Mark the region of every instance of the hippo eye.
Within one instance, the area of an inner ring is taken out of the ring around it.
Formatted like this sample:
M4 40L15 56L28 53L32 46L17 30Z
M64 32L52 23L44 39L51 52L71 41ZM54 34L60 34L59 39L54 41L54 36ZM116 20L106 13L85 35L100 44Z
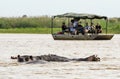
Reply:
M26 56L25 61L29 61L29 58L27 57Z

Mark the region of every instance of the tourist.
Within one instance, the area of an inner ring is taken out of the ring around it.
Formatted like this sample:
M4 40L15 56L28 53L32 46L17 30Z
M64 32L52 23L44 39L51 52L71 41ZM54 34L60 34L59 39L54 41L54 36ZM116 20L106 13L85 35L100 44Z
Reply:
M63 22L61 27L62 29L62 34L63 34L68 31L68 29L64 22Z
M76 30L73 25L72 22L69 27L70 34L74 35L76 31Z
M97 33L102 33L102 29L100 24L98 22L97 25L95 27Z
M82 33L84 36L84 28L81 23L80 21L77 28L77 34Z
M95 28L94 23L91 23L91 24L90 28L91 26L90 33L95 33Z
M91 29L91 28L88 24L87 22L84 28L85 33L89 33Z

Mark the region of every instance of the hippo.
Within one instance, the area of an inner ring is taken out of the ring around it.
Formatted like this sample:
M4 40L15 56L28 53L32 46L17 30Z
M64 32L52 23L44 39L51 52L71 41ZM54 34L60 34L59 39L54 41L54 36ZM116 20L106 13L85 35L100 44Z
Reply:
M36 60L42 60L50 62L63 62L76 61L100 61L100 58L96 55L92 55L88 57L84 58L75 58L71 59L66 57L60 56L53 54L49 54L47 55L42 55L38 56L26 55L20 56L19 54L17 57L11 56L11 59L17 59L19 63L20 62L26 62Z

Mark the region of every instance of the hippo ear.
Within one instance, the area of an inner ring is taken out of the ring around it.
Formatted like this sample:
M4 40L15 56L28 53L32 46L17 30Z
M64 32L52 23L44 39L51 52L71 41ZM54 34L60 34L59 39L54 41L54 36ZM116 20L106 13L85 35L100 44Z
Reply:
M97 55L94 56L97 57Z
M19 58L20 56L21 55L16 56Z
M33 56L31 54L30 59L33 60Z

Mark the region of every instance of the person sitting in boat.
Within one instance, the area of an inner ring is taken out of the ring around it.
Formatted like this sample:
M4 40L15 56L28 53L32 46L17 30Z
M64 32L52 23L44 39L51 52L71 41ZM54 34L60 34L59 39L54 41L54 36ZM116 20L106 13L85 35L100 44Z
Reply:
M80 21L77 28L77 34L82 33L84 36L84 28L81 23Z
M100 24L98 22L97 25L95 27L97 33L102 33L102 29Z
M73 25L73 23L71 23L69 27L70 34L75 35L76 34L76 30Z
M76 30L78 26L78 24L79 18L74 18L73 25Z
M76 19L73 24L74 28L77 28L78 26L78 21Z
M87 22L86 25L84 28L84 32L86 33L90 33L91 28L88 24Z
M89 32L91 33L95 33L95 28L94 23L91 23L90 30Z
M65 22L63 22L61 27L62 29L62 34L65 34L63 33L68 32L68 29L66 25L65 26Z

